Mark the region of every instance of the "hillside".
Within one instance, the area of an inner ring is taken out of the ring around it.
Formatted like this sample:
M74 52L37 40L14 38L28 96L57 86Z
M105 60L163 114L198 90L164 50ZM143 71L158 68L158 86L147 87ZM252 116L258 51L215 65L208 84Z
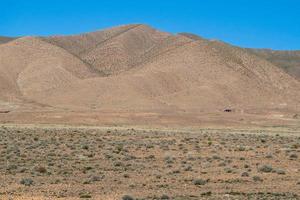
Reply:
M258 56L262 57L262 58L267 60L275 65L280 67L283 69L292 76L300 80L300 51L277 51L265 49L247 49L249 50L253 53L254 53Z
M0 45L6 43L15 39L16 38L6 37L0 36Z
M12 117L2 117L6 120L14 120L13 114L25 111L36 112L40 113L38 119L51 116L42 114L45 110L60 113L54 115L67 121L74 116L84 112L86 116L92 117L95 124L100 118L93 115L103 113L147 113L167 115L171 120L183 115L189 114L192 120L205 113L222 113L226 108L241 114L251 114L282 113L289 113L293 115L299 111L300 93L300 83L275 65L266 58L255 53L217 41L210 41L192 34L185 33L175 35L159 31L144 24L122 26L96 32L70 36L36 37L24 37L0 45L0 109L12 111Z
M109 75L118 73L127 69L134 64L135 60L140 56L148 49L157 44L167 37L170 34L163 33L144 25L136 24L138 25L128 25L97 32L84 34L78 36L60 37L59 36L47 38L43 38L44 40L61 47L80 58L85 62L92 66L101 73L105 75Z

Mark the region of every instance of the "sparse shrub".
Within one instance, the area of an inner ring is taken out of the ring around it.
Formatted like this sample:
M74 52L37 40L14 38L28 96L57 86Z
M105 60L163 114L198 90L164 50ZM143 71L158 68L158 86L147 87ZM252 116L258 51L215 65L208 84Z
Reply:
M47 169L45 167L39 166L35 168L35 172L36 171L40 173L46 173L47 171Z
M239 146L237 149L237 151L245 151L247 149L243 146Z
M277 168L276 173L280 175L285 175L287 173L282 169L278 169Z
M266 158L270 159L274 157L273 156L272 154L268 154L267 156L266 154Z
M261 177L257 176L253 176L252 179L256 182L263 182L263 179Z
M29 186L33 185L34 181L32 179L28 178L23 178L20 182L20 184L27 186Z
M298 157L298 155L296 154L292 154L288 157L291 159L297 159Z
M84 169L84 171L88 171L93 169L93 167L91 166L85 166Z
M201 193L201 196L211 196L212 194L212 192L210 191L206 192Z
M18 168L17 165L13 164L10 165L6 167L8 168L6 168L8 171L15 170Z
M196 179L193 181L194 185L198 185L196 186L200 185L204 185L207 184L207 180L201 179Z
M83 184L91 184L92 181L90 180L87 180L83 181Z
M263 143L266 143L266 140L262 138L260 141Z
M248 172L244 172L240 175L243 177L249 177L249 173Z
M122 198L122 200L134 200L134 198L129 195L124 195Z
M102 176L91 176L90 179L92 182L97 182L102 180L103 178L104 180L104 175Z
M80 198L91 198L93 197L89 194L80 194Z
M164 159L167 164L171 164L174 163L174 158L170 156L166 156Z
M213 155L212 158L216 160L222 159L221 158L221 157L217 155Z
M183 169L186 171L193 171L192 167L190 166L188 166Z
M227 173L232 173L234 171L230 168L226 168L223 170Z
M120 145L117 145L115 151L113 152L119 154L123 149L124 148L122 144L118 144Z
M292 145L292 148L295 149L299 149L300 148L300 144L298 143L296 143Z
M169 196L164 194L165 195L162 195L160 199L163 200L167 200L171 198Z
M250 167L247 163L246 165L245 163L244 168L250 168Z
M123 166L122 162L118 162L114 163L115 168L116 167L120 167Z
M155 155L148 155L150 156L146 157L146 159L155 159Z
M268 165L264 165L262 166L257 170L260 172L269 173L273 171L273 170L272 166Z

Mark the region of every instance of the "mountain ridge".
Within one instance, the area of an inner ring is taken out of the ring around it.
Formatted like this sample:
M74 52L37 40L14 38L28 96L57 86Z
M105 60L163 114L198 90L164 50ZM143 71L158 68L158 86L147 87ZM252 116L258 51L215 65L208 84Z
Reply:
M8 42L12 41L17 38L2 36L0 36L0 45L3 44L7 43Z
M273 64L279 67L292 76L300 81L300 50L275 50L268 48L258 48L260 49L252 48L243 48L251 53L256 55L262 58L267 60ZM55 41L56 38L75 38L87 36L92 34L96 34L107 31L111 31L113 29L120 29L124 28L123 32L116 32L113 37L118 37L120 33L121 35L125 32L136 28L141 26L145 27L152 28L151 26L144 24L137 23L137 24L122 25L110 28L100 30L92 32L88 32L79 34L63 35L57 35L45 37L35 36L40 38L43 40L65 49L66 50L71 53L79 59L80 59L92 69L97 72L103 76L109 76L110 74L97 69L90 63L82 58L79 54L86 53L87 49L83 49L82 52L78 52L74 53L70 48L66 48L64 45L59 42ZM183 32L175 35L182 35L188 37L192 39L205 39L195 34ZM14 40L19 37L12 37L0 36L0 45ZM107 38L103 41L100 41L98 45L101 45L102 42L106 42L113 38ZM97 46L97 42L94 47L90 47L90 52ZM174 36L174 34L169 34L169 36ZM209 41L214 41L213 39ZM242 48L241 46L237 48Z
M288 112L297 113L299 109L300 90L300 82L291 76L282 69L264 57L248 49L233 46L224 42L208 40L189 33L172 34L159 31L151 27L139 24L121 26L85 34L68 36L40 37L22 37L0 45L0 109L12 109L15 113L25 109L35 111L46 109L57 111L64 110L68 113L89 112L95 112L166 113L174 117L187 113L197 116L205 112L219 113L229 108L243 113Z

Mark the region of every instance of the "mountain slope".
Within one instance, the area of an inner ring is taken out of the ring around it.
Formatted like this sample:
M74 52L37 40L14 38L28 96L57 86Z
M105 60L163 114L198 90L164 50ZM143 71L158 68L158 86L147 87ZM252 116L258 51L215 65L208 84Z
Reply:
M16 38L8 37L0 36L0 45L11 41L15 39Z
M253 53L262 58L267 60L275 65L280 67L283 69L292 76L300 80L300 51L277 51L265 49L246 49Z
M107 75L118 73L127 69L133 64L136 58L137 58L150 48L160 42L170 34L160 32L147 26L138 24L139 25L132 25L122 26L102 31L75 36L67 36L44 38L46 41L59 46L67 50L95 68L100 72Z
M24 37L7 43L0 46L0 107L2 102L27 101L42 105L47 105L54 109L77 112L82 111L88 112L97 111L117 112L166 113L176 116L185 113L222 112L226 108L234 109L241 112L263 113L271 110L297 112L300 99L300 86L298 81L270 62L252 52L217 41L210 41L194 35L185 33L176 35L160 32L150 27L143 25L128 25L93 33L76 36L60 36L45 38Z
M0 91L0 96L3 98L18 98L26 96L30 99L33 92L42 92L55 89L61 86L65 87L71 83L81 79L95 76L95 74L81 61L77 59L66 51L60 48L44 42L37 38L31 37L25 37L23 38L17 39L0 46L0 70L1 74L0 83L1 90Z

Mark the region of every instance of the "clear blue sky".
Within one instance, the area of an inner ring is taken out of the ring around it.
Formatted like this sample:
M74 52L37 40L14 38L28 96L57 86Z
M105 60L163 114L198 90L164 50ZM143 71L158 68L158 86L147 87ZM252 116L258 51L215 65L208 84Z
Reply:
M177 32L191 32L202 36L206 38L217 39L237 45L245 47L249 47L281 49L300 49L300 0L202 0L119 0L18 0L0 0L1 11L0 14L0 35L12 36L35 35L46 35L73 34L97 30L123 24L138 23L144 23L165 31L176 33Z

